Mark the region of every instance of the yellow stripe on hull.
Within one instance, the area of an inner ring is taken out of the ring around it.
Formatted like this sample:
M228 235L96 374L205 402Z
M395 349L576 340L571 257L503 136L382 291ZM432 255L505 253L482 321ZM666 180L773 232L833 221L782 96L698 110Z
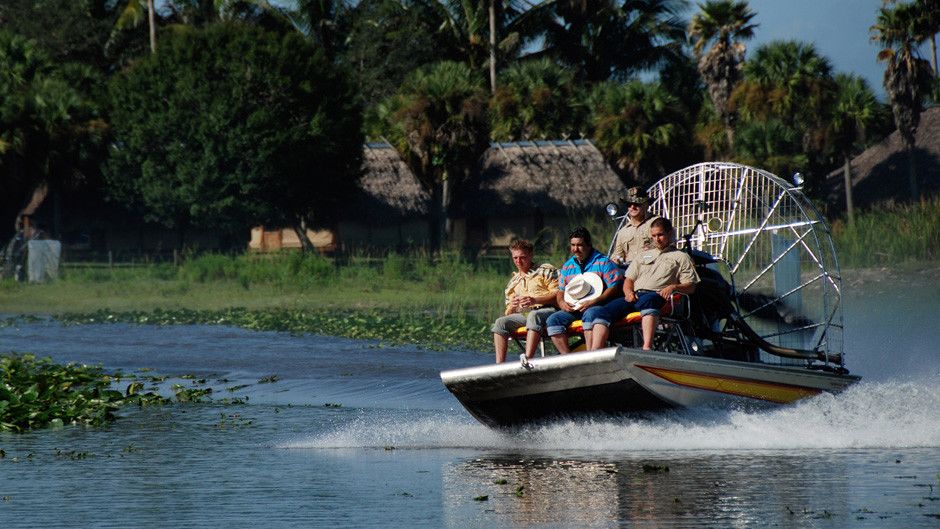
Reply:
M784 404L819 394L821 390L812 388L744 379L726 376L674 370L638 365L637 366L659 377L677 385L701 389Z

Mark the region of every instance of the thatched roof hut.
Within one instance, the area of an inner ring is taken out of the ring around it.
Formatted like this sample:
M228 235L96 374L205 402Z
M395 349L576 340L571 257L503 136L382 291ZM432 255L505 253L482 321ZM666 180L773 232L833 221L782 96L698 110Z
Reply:
M909 201L908 168L908 157L899 133L895 131L882 141L861 153L850 162L852 172L853 198L856 207L863 208L888 200ZM925 195L931 195L940 191L940 107L932 107L922 112L915 138L915 164L920 192ZM845 210L845 201L843 171L841 167L828 174L829 203L839 211Z
M481 158L478 181L473 184L474 192L468 195L465 208L475 214L503 215L513 208L538 209L547 212L577 214L593 211L607 203L616 200L623 192L624 186L597 149L589 140L566 140L502 143L493 143ZM353 212L369 211L369 217L382 220L426 215L428 211L429 194L423 190L397 151L389 143L367 143L364 147L363 173L360 182L362 193Z
M363 150L363 172L360 182L361 193L352 212L357 215L367 212L370 219L380 222L427 215L430 195L423 190L415 177L395 148L387 143L365 143Z
M514 237L537 237L550 227L566 233L573 218L603 212L604 204L617 200L624 190L624 186L589 140L532 141L495 143L481 157L476 176L462 202L456 206L455 238L473 246L504 246ZM423 190L396 150L386 143L369 143L364 148L364 163L360 186L362 191L340 227L340 240L347 244L390 245L422 244L426 239L426 216L429 210L430 195Z
M514 212L530 213L536 210L555 215L576 215L601 211L606 203L617 200L624 192L624 185L610 168L597 148L588 140L504 143L493 143L481 159L479 192L473 194L468 201L468 209L474 213L489 216L510 214Z

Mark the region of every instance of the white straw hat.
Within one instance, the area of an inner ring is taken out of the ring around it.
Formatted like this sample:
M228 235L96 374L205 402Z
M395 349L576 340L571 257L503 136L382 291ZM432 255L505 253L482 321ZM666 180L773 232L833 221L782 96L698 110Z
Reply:
M604 284L602 279L597 273L589 272L588 273L580 274L572 278L565 287L564 299L568 304L576 306L582 303L596 298L600 296L604 289Z

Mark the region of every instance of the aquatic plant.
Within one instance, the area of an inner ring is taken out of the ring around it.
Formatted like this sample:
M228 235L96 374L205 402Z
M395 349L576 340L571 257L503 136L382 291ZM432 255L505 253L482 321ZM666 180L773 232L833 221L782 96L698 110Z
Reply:
M62 314L58 319L67 324L100 323L128 323L161 325L184 324L214 324L235 326L255 330L306 333L379 341L390 344L411 344L438 350L445 346L466 348L476 350L487 350L490 346L489 322L477 315L458 312L442 314L434 312L392 311L374 309L358 310L318 310L284 309L249 310L242 307L215 311L199 311L186 309L118 312L103 310L87 313Z
M134 382L126 395L111 388L111 377L103 372L100 367L73 364L59 365L46 358L38 358L31 354L6 353L0 356L0 430L24 431L29 429L70 424L84 424L98 426L114 420L114 412L122 405L131 403L142 404L153 401L154 395L138 393L140 387Z
M159 394L160 387L155 385L145 392L145 382L159 383L167 380L167 376L145 376L130 382L123 393L113 387L124 379L136 379L135 375L126 375L120 372L108 374L99 366L54 363L48 358L38 358L31 354L12 353L0 354L0 431L22 431L50 426L59 427L69 424L100 426L116 420L116 410L124 406L159 406L171 404L175 400ZM170 387L177 403L211 403L217 405L244 405L249 397L212 399L213 387L198 387L207 383L207 379L182 374L178 379L189 380L196 388L177 383ZM241 385L228 389L234 391L249 386ZM142 367L141 372L150 371ZM223 378L220 383L228 382Z

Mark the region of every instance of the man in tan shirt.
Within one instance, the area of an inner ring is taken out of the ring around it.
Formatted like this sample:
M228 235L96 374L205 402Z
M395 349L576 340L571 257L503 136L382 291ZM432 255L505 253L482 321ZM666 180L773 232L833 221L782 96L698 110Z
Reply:
M630 187L624 199L627 206L627 224L616 233L614 249L611 256L613 260L623 267L633 261L638 253L654 247L650 236L650 226L653 220L660 217L648 214L649 198L645 191L638 187Z
M505 362L509 337L515 330L524 325L527 329L525 353L527 358L533 358L545 326L545 319L556 310L554 303L558 289L558 270L548 263L533 267L534 246L526 240L515 240L510 247L511 257L517 269L510 279L505 290L505 315L497 319L491 329L493 336L497 363Z
M658 218L651 222L650 233L655 248L640 252L626 271L623 288L625 301L634 305L642 314L643 350L652 349L652 342L659 319L659 310L675 293L692 294L700 280L691 257L675 247L675 235L671 220L664 218Z

